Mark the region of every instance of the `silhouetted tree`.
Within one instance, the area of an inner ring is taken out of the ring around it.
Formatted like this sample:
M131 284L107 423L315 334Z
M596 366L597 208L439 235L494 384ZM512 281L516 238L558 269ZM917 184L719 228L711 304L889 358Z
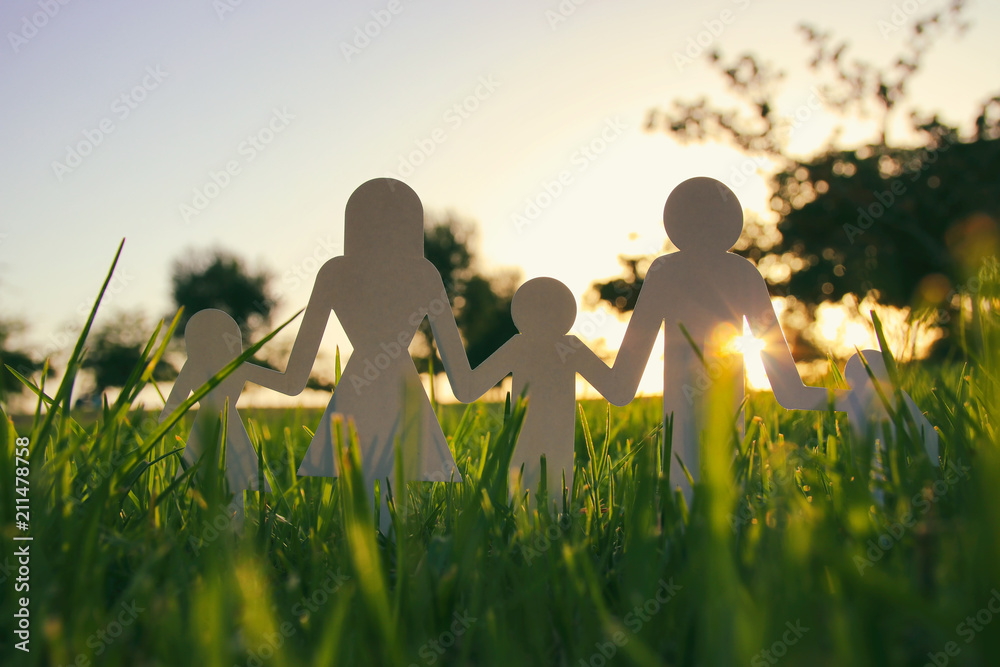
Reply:
M449 215L441 221L430 221L425 229L425 255L441 274L455 313L456 321L464 339L470 362L474 368L517 332L510 315L510 304L518 277L517 272L507 271L489 278L475 271L475 256L472 246L474 239L474 227ZM433 352L435 369L440 370L442 366L433 343L433 338L429 325L425 319L418 332L418 339L423 342L424 353L415 355L415 362L420 372L426 372Z
M692 103L675 101L670 109L653 109L648 116L647 129L664 131L682 141L726 140L749 156L769 159L776 167L770 178L771 207L778 215L776 229L751 220L735 251L757 262L777 294L791 293L812 309L821 302L838 300L849 292L862 297L871 292L881 303L898 306L929 306L946 311L959 305L955 293L965 288L988 256L1000 253L1000 205L995 196L1000 184L1000 97L991 98L980 108L974 130L965 136L933 115L908 107L909 122L920 142L903 144L886 139L893 120L904 106L909 84L933 40L948 29L964 30L963 0L952 0L946 8L915 19L903 52L887 68L849 57L849 45L809 26L800 27L813 51L808 65L819 77L809 108L798 108L799 116L783 117L775 109L783 73L745 53L727 64L718 52L709 55L709 64L723 75L731 93L742 102L738 109L719 108L702 99ZM877 136L867 144L850 148L839 146L836 132L821 151L803 159L788 151L789 135L818 105L841 115L876 120ZM644 275L636 258L625 258L626 275L593 284L593 295L623 312L632 309ZM938 317L940 325L954 319Z
M184 307L184 312L178 327L178 336L182 336L188 319L197 311L207 308L219 309L231 315L239 325L244 336L244 346L250 344L252 334L269 324L271 315L278 304L277 299L271 296L271 274L264 270L252 272L244 260L227 251L217 249L204 253L194 253L189 257L175 262L172 278L172 297L177 308ZM317 374L311 374L307 382L307 388L331 392L334 388L332 375L328 378ZM274 367L269 360L255 356L252 362L270 368Z
M114 320L103 325L92 332L87 340L87 352L81 367L90 370L93 374L95 385L93 395L99 397L108 387L122 387L137 366L141 363L143 350L153 330L147 324L144 316L140 311L120 312ZM172 380L177 374L176 369L168 362L161 359L154 370L153 379L159 381Z
M0 320L0 401L4 401L11 395L17 394L27 389L6 367L9 366L26 378L31 378L32 374L37 372L43 368L43 362L39 361L28 351L13 348L11 340L15 335L23 331L25 327L22 323L8 320ZM53 375L53 370L49 368L49 375Z
M640 267L643 263L648 267L649 257L641 257L619 256L619 262L624 266L624 274L618 277L610 279L603 283L597 282L593 283L591 288L592 292L587 298L592 301L604 301L621 313L629 312L634 309L646 272Z
M470 363L474 367L481 363L518 332L511 318L510 307L517 277L517 273L508 273L496 278L488 279L479 275L471 275L462 286L462 295L463 303L456 320L466 342L466 348Z
M245 335L269 323L271 313L277 302L269 294L268 284L271 278L266 271L252 272L242 259L226 251L217 249L206 253L191 253L174 264L172 278L172 297L177 308L184 306L184 313L177 331L182 335L188 318L194 313L202 309L211 308L222 310L234 318Z

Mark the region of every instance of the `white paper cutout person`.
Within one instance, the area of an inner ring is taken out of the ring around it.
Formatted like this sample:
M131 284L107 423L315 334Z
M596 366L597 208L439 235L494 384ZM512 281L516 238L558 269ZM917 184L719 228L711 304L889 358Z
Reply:
M205 451L205 443L200 440L206 434L213 433L228 402L227 435L225 457L226 476L230 490L234 495L237 523L241 523L243 518L242 491L247 490L258 490L258 457L236 408L236 404L252 369L265 370L246 361L202 398L182 455L188 465L194 465ZM242 333L236 321L227 313L214 309L204 309L193 314L186 325L184 338L187 354L187 359L174 383L160 416L161 422L179 406L187 397L243 352ZM270 491L269 483L264 478L264 491Z
M857 437L864 437L868 428L873 426L880 430L888 427L890 436L895 437L895 427L858 353L848 360L845 367L844 376L851 390L837 399L835 410L846 412L851 429ZM909 395L901 390L901 396L907 410L919 432L909 434L914 441L922 443L932 465L939 466L939 441L937 432ZM862 350L862 354L887 399L893 402L894 396L893 387L881 352L877 350ZM904 423L909 432L911 423L904 418Z
M765 281L755 266L748 260L729 251L741 236L744 212L735 194L725 184L705 176L682 181L669 195L662 215L667 236L680 251L657 257L648 270L614 367L619 383L631 397L635 392L661 325L665 324L664 370L664 418L673 414L672 450L670 480L681 487L689 503L693 492L675 457L679 454L695 481L699 479L699 433L704 426L702 409L708 394L705 379L718 374L731 373L739 379L731 415L735 415L744 393L742 356L722 356L725 345L719 338L741 335L745 317L754 336L765 344L761 356L776 399L786 409L817 409L827 402L826 388L804 386L772 306ZM681 331L682 324L705 355L704 364ZM742 419L736 420L741 434L743 429Z
M519 397L527 386L528 406L510 466L510 487L530 492L529 499L533 501L541 479L540 456L546 456L546 487L550 500L560 499L564 472L567 489L572 490L576 410L576 374L580 372L601 394L614 396L612 369L575 336L568 334L577 314L576 301L571 291L557 279L543 277L527 281L515 293L511 305L512 318L518 332L472 372L467 383L455 393L464 403L476 400L508 374L512 373L511 397ZM523 478L518 479L523 464Z
M354 349L298 471L300 475L334 477L338 472L330 421L335 413L353 421L357 430L364 477L370 491L378 479L382 485L381 527L385 532L391 524L386 502L385 480L395 483L395 446L403 431L404 386L417 387L418 411L407 418L419 441L419 451L405 451L406 480L460 481L462 477L407 349L424 317L428 318L447 374L454 387L456 372L469 373L468 361L440 274L423 253L423 207L414 190L400 181L381 177L360 185L348 200L345 213L345 253L326 262L319 271L284 373L257 370L253 379L292 396L301 392L305 386L332 310L336 314ZM404 498L405 489L393 489L396 498ZM407 438L408 450L416 438Z

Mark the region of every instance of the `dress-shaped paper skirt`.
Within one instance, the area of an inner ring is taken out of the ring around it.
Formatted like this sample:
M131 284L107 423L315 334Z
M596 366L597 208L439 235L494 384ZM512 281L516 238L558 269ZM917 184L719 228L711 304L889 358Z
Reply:
M395 484L395 463L397 447L402 449L404 477L407 481L460 481L461 477L454 458L411 358L406 353L394 360L376 347L377 353L355 350L325 411L299 469L299 475L336 477L339 473L336 451L336 441L331 426L335 414L343 417L341 436L344 447L349 443L348 423L352 422L357 434L365 482L371 488L377 478Z

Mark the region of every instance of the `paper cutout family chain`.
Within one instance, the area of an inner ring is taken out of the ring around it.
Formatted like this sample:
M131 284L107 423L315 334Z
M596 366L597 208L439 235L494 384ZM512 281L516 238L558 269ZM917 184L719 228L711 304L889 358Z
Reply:
M257 457L234 406L247 381L291 396L305 389L331 312L336 314L354 350L298 470L298 475L336 477L338 472L330 417L337 413L355 424L365 481L371 493L376 480L395 479L396 442L418 442L402 479L409 481L461 481L460 473L407 349L423 319L428 319L453 392L463 403L476 400L507 375L512 373L512 396L527 389L529 403L511 464L512 483L533 491L540 484L540 456L546 457L547 488L572 487L575 415L575 377L578 372L611 403L622 406L632 401L661 325L665 332L663 399L664 422L673 415L671 480L691 499L692 489L676 457L682 459L696 482L699 474L698 444L706 400L698 387L708 362L718 361L742 380L743 358L727 346L748 322L753 336L763 342L762 360L777 402L786 409L825 409L828 405L827 389L804 385L774 311L764 279L751 261L730 252L742 232L743 210L735 194L720 181L700 176L683 182L670 193L663 212L665 232L679 251L659 256L649 268L619 352L611 368L569 331L576 317L576 299L566 286L553 278L535 278L524 283L513 296L511 314L518 333L478 367L471 369L440 273L423 255L423 206L411 187L390 178L373 179L358 187L346 203L344 253L321 266L284 372L245 363L204 396L183 456L190 465L197 461L204 447L198 439L206 422L216 421L228 401L226 476L233 493L258 487ZM190 394L243 351L241 332L233 318L220 310L203 310L192 315L184 333L188 357L166 402L161 419L175 410ZM844 371L851 390L838 392L835 409L847 412L853 429L889 417L872 379L889 380L879 351L864 351L869 371L855 354ZM903 397L908 411L931 460L937 461L937 434L907 395ZM734 415L744 397L741 380L733 397ZM419 387L415 398L404 399L403 387Z

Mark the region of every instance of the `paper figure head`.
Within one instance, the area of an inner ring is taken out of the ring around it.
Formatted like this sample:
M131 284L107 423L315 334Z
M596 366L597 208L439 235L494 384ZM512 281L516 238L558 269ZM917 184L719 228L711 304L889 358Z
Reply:
M889 375L881 351L871 349L861 350L861 356L857 353L850 358L845 366L844 377L852 389L856 389L871 381L861 357L862 354L876 379L882 384L889 382Z
M576 299L568 287L554 278L542 277L527 281L516 291L511 303L511 312L513 321L519 332L527 334L560 336L566 334L574 323L577 312Z
M387 260L409 256L423 257L423 211L419 196L407 185L398 180L387 178L377 178L364 183L353 192L346 205L345 218L345 256L366 256L378 260Z
M185 328L185 343L189 360L205 367L221 368L241 354L243 350L242 333L237 322L228 314L218 309L204 309L191 316Z
M671 242L682 251L698 252L727 252L738 241L743 225L743 210L735 194L724 184L709 177L695 177L680 183L669 195L664 208L664 227Z

